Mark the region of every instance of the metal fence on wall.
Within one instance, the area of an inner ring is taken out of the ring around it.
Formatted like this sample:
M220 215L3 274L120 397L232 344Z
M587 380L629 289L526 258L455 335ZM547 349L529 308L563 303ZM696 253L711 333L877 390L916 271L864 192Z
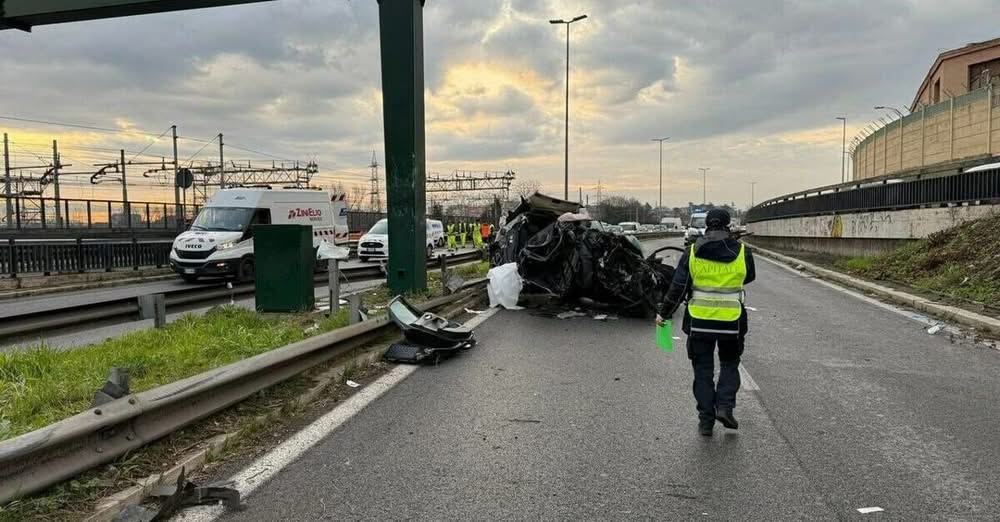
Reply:
M199 207L194 205L175 205L171 203L153 202L128 202L105 200L61 199L37 197L8 197L0 194L0 216L4 216L4 228L10 230L67 229L143 229L176 230L183 227L197 214ZM177 215L185 215L187 220L179 221Z
M92 271L109 271L119 269L137 269L141 267L163 267L168 265L171 246L170 240L92 241L82 239L62 241L32 242L17 241L11 239L4 243L0 243L0 271L13 277L19 274L40 273L47 275L54 273L68 273Z
M918 175L869 183L860 182L849 187L827 192L812 193L804 192L773 199L751 208L746 214L746 221L750 223L775 219L815 215L882 210L896 210L926 206L967 203L978 204L1000 204L1000 168L976 172L929 177Z
M930 105L881 126L851 149L852 165L855 179L867 179L967 158L1000 154L1000 94L995 86L987 86L936 104Z

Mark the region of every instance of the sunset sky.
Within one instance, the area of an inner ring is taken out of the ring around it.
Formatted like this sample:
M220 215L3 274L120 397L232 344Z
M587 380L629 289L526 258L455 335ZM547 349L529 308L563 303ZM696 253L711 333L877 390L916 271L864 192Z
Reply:
M595 194L599 179L606 192L657 203L657 146L651 138L672 137L664 146L664 203L671 206L701 200L702 183L698 167L709 167L708 200L747 205L751 194L747 181L757 181L756 200L840 180L841 115L848 117L848 136L882 114L874 105L906 106L938 52L998 36L995 0L709 1L427 0L424 12L428 171L513 169L520 178L538 179L549 193L562 194L565 28L547 21L586 13L590 18L573 25L571 72L570 191ZM119 148L155 156L169 154L169 139L152 139L176 123L182 136L208 141L221 131L232 148L226 158L272 160L258 153L319 162L322 182L364 183L373 148L383 158L377 6L375 0L281 0L266 3L34 28L34 32L0 31L0 116L64 122L126 131L117 133L0 120L0 127L12 137L15 165L34 164L51 155L51 139L58 139L70 171L114 159ZM75 196L113 197L119 189L77 177L64 191ZM171 192L147 178L131 192L134 199L169 200ZM188 159L206 143L182 139L179 158ZM217 149L209 144L194 160L217 159Z

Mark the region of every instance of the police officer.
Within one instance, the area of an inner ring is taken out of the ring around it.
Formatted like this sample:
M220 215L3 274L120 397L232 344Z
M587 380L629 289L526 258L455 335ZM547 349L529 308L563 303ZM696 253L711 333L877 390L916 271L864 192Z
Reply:
M740 384L739 366L744 347L744 339L748 329L747 315L743 302L743 286L755 280L755 267L750 249L729 235L730 216L724 209L714 209L707 213L706 222L707 230L680 259L673 279L656 320L662 324L664 318L671 318L682 300L687 301L682 329L688 335L687 349L694 371L693 391L696 400L700 435L711 436L716 419L729 429L738 429L738 423L733 413ZM717 386L713 381L715 350L717 345L719 353L720 372Z

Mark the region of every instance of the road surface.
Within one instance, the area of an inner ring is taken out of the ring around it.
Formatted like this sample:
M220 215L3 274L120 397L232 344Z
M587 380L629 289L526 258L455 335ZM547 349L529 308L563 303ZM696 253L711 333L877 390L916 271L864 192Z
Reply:
M1000 395L1000 353L925 333L922 323L759 258L757 282L747 288L751 330L744 359L744 387L738 399L739 432L718 427L711 439L697 435L690 366L681 339L672 354L655 349L651 322L636 320L601 322L586 317L562 320L534 316L530 310L501 312L476 329L480 347L437 367L422 367L314 445L246 499L248 510L222 517L227 520L530 519L788 520L883 519L991 520L1000 512L1000 426L995 399ZM866 507L883 511L862 514Z

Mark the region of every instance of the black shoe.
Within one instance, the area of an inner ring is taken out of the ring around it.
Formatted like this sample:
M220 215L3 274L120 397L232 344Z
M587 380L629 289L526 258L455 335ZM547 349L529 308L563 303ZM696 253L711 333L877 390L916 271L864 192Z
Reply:
M733 415L733 411L730 409L716 409L716 419L719 421L727 428L736 430L739 426L738 422Z
M713 431L714 421L700 421L699 424L698 431L700 435L708 437L713 435Z

